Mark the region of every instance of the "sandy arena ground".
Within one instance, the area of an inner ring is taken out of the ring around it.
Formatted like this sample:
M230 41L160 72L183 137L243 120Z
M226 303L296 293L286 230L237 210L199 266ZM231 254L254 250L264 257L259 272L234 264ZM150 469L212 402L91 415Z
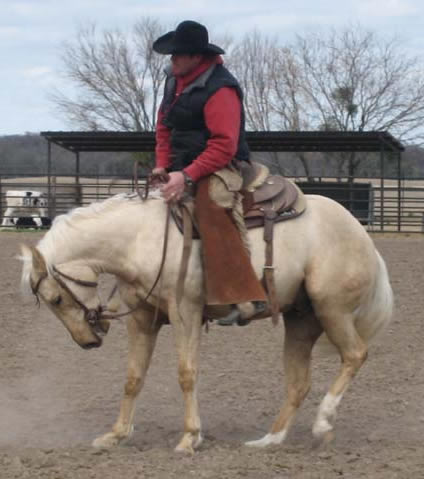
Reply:
M203 337L200 389L199 393L205 440L199 451L192 457L178 455L173 450L180 436L182 425L182 401L176 374L176 357L171 328L163 328L144 389L139 398L135 433L127 444L111 450L96 450L89 445L95 437L109 430L115 419L125 379L126 349L126 330L123 323L114 323L101 350L84 351L74 344L63 327L44 306L38 309L33 298L23 298L19 292L20 263L13 257L18 253L18 242L36 243L41 236L37 233L0 232L0 479L61 479L204 478L319 479L345 478L402 479L424 478L423 440L424 436L424 359L423 334L424 298L423 293L424 237L378 237L374 240L387 261L398 307L392 323L370 350L369 358L341 403L336 424L334 442L322 449L313 450L311 429L317 407L339 367L339 358L318 356L314 360L313 386L285 443L265 450L253 450L242 445L245 440L257 439L265 434L280 406L284 395L282 364L283 326L273 328L269 319L242 328L223 328L213 325Z

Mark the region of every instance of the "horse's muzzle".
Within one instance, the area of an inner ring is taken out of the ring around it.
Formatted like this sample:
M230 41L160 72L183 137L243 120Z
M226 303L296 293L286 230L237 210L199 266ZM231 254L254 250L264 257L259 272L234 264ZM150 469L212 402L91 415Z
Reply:
M80 344L81 348L82 348L85 350L90 350L92 349L101 347L102 343L102 339L100 338L99 337L97 341L92 341L88 343L84 344Z

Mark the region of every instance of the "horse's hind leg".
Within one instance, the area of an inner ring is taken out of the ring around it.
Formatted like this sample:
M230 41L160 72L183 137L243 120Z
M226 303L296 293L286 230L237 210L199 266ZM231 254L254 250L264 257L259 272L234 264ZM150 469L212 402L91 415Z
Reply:
M124 391L124 396L121 402L120 411L118 418L113 427L111 432L105 434L94 440L93 447L109 447L114 446L122 442L130 436L132 432L136 398L142 388L156 342L157 336L160 329L160 322L154 326L152 324L152 315L149 311L141 313L137 312L137 319L130 317L127 322L129 345L128 359L127 380Z
M334 422L337 408L344 394L353 378L367 358L367 346L358 334L353 323L353 319L351 315L345 314L336 318L334 314L332 317L319 318L330 340L336 347L341 355L342 363L341 369L336 379L325 396L319 407L318 413L313 428L313 434L315 437L317 445L323 442L327 442L333 438L333 426L330 421Z
M247 446L264 447L273 444L279 444L283 442L293 421L297 411L307 394L310 388L310 368L312 348L323 330L312 312L303 315L291 314L284 314L285 328L284 359L284 368L285 372L287 393L285 402L282 407L278 416L274 422L269 433L259 440L247 442Z

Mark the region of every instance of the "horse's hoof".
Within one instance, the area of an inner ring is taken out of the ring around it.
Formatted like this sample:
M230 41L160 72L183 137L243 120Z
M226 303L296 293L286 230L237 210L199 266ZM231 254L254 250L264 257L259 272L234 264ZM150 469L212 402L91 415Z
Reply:
M331 442L332 442L335 436L333 430L329 430L318 436L318 435L315 436L312 445L312 449L318 449L324 447Z
M193 455L195 454L195 451L193 447L191 446L186 446L179 444L175 447L175 452L176 452L180 454Z
M252 447L261 448L265 447L270 443L265 442L266 436L258 440L254 440L245 442L244 445L248 447Z
M107 433L97 438L92 442L92 446L96 448L110 448L126 442L131 436L134 430L133 426L131 426L127 435L122 436L118 436L116 433L112 432Z
M92 442L92 446L96 448L110 448L116 446L120 443L120 439L113 433L108 433L104 435L97 438Z
M199 447L203 440L200 432L195 435L191 433L187 433L183 435L183 437L180 442L175 449L176 452L181 453L192 455L195 453L195 449Z
M268 446L281 444L284 440L286 436L286 431L280 431L282 432L271 434L272 433L267 434L262 438L258 440L249 441L245 443L246 446L251 447L263 448Z

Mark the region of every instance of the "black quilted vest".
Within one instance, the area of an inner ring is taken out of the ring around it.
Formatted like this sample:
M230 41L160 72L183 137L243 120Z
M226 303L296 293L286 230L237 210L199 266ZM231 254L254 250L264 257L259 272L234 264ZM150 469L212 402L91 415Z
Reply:
M170 171L179 171L190 165L197 156L205 150L210 134L204 119L204 107L210 97L219 89L223 87L230 87L235 88L243 106L243 94L237 81L227 69L221 65L213 65L201 75L182 92L174 103L176 84L176 79L172 74L168 75L165 85L164 95L161 106L162 112L164 113L163 124L171 130L171 150L172 154ZM245 122L244 111L242 106L241 121L238 148L235 158L241 161L249 161L249 151L245 136Z

